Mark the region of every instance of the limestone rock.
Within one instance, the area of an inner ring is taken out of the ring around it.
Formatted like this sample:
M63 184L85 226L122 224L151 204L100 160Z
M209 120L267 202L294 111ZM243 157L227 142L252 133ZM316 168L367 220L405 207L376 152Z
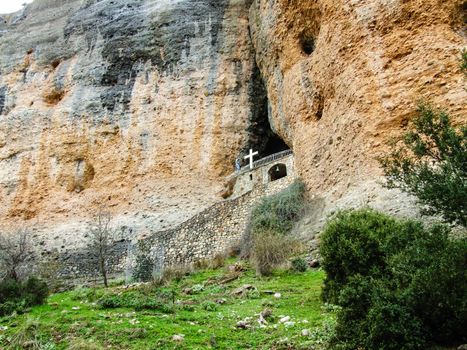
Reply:
M0 227L10 227L22 221L28 226L33 226L43 238L46 247L62 250L62 244L52 238L56 236L66 240L68 248L84 246L86 223L100 206L106 206L113 213L116 226L129 228L132 238L174 226L221 199L217 194L224 184L224 176L232 172L234 160L253 138L251 123L256 117L259 91L256 87L260 82L248 30L248 13L250 1L207 0L195 1L126 0L80 1L35 0L20 13L3 16L0 33L0 217Z
M467 113L465 79L459 67L460 50L467 45L462 0L443 1L347 0L196 0L67 0L36 0L19 13L3 16L0 25L0 209L0 229L9 229L16 225L32 227L44 252L57 252L70 259L87 255L78 249L85 247L88 222L97 209L105 205L112 212L115 225L129 238L150 237L182 223L215 203L222 203L221 195L236 158L252 145L264 148L269 130L264 126L267 121L294 151L296 172L306 182L314 213L298 226L302 232L318 232L329 213L341 208L369 205L400 215L415 215L413 200L397 191L383 190L379 184L381 172L375 157L387 150L386 141L400 134L414 114L416 101L426 99L450 112L458 121L465 121ZM184 251L192 260L205 257L203 247ZM183 237L190 243L189 229ZM166 251L174 256L173 246Z
M178 335L173 335L172 338L173 341L178 342L183 342L185 337L185 335L181 334L176 334Z
M258 0L253 2L250 12L251 31L259 67L266 82L269 99L272 128L294 149L296 168L311 194L324 200L324 208L319 208L320 216L312 218L315 223L337 208L370 205L402 215L414 216L413 203L399 192L383 190L379 184L381 172L376 157L387 150L386 141L400 134L414 115L417 101L425 99L451 113L457 120L467 122L467 95L466 82L459 66L460 52L467 44L467 37L463 17L465 13L462 0L443 1L429 0L420 2L388 0L316 0L278 1Z

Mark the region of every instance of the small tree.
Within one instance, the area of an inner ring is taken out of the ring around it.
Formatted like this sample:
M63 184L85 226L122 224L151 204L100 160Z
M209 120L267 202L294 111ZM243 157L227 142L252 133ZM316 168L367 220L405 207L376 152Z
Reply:
M34 254L30 240L30 232L25 229L21 229L13 233L6 233L0 234L0 264L7 274L4 277L19 281L20 277L20 271L27 263L29 261L33 260Z
M108 287L108 264L111 253L111 249L115 239L116 231L111 226L111 213L101 210L99 210L89 227L90 241L88 247L93 259L97 262L99 270L103 278L105 287Z
M423 212L427 214L440 214L446 221L467 227L467 125L462 125L456 128L451 124L449 115L442 111L436 111L430 105L420 104L417 111L418 115L413 122L412 130L406 133L402 139L402 144L395 144L390 155L379 159L388 180L387 187L392 188L399 188L417 197L420 204L424 205Z

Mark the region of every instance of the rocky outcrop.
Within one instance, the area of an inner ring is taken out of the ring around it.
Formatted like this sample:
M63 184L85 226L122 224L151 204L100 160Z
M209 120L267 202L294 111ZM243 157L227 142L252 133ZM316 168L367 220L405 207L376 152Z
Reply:
M225 176L232 171L235 158L252 145L265 155L266 149L282 150L286 145L271 134L268 123L294 149L296 170L305 181L310 194L325 198L327 209L370 203L384 209L413 207L398 192L382 191L378 181L380 171L374 158L385 150L385 141L401 132L414 114L416 101L423 98L449 110L459 120L467 115L466 81L459 68L460 49L466 46L465 1L339 0L36 0L16 14L0 16L0 215L0 227L32 226L45 252L66 250L84 244L86 221L103 205L113 213L116 224L132 236L169 229L220 200ZM315 214L315 223L324 217Z
M259 79L248 29L248 1L208 0L193 1L137 0L37 0L18 13L2 17L0 29L0 221L3 227L23 222L36 229L44 245L65 249L82 241L84 223L101 206L109 207L119 224L139 233L149 230L162 230L179 223L219 200L224 176L233 170L234 158L257 137L251 127L258 119Z
M251 31L258 64L266 82L270 106L272 126L294 149L297 170L308 186L310 192L327 198L332 206L372 203L383 208L404 207L400 202L402 197L395 191L383 191L377 182L380 172L375 157L384 151L389 138L400 134L414 114L417 101L424 99L446 109L459 120L467 118L467 97L466 80L460 70L460 51L467 46L466 18L467 12L466 2L462 0L439 1L361 0L350 1L338 0L255 0L250 11Z

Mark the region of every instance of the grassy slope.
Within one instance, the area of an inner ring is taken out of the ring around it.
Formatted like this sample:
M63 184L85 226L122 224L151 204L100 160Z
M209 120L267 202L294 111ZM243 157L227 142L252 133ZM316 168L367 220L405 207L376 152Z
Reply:
M173 282L163 288L167 291L174 291L178 303L193 304L188 308L177 306L174 313L165 314L154 310L135 311L129 308L115 309L103 309L92 302L83 290L51 295L47 305L33 308L28 314L0 319L0 326L8 326L7 330L0 333L0 349L7 344L30 318L37 322L38 343L49 345L40 347L44 349L90 349L103 347L113 349L276 349L319 348L319 343L322 338L323 323L333 322L334 315L324 310L319 298L324 273L316 270L300 274L283 271L276 272L272 277L259 279L251 270L244 271L241 278L223 285L217 283L207 284L206 282L225 275L227 270L221 269L207 270L188 276L177 282ZM232 290L245 284L251 284L258 288L260 294L247 297L236 297L231 295ZM275 319L271 320L266 328L260 328L257 321L259 313L267 307L272 308ZM186 295L181 292L184 288L200 284L206 284L202 291L192 295ZM215 306L217 310L205 311L206 301L214 301L225 298L225 304ZM236 329L237 321L252 317L251 329ZM278 319L281 315L290 316L295 325L286 328ZM185 340L178 343L172 340L172 335L185 334ZM312 333L311 337L303 337L300 332L304 329L309 329ZM270 291L282 293L282 298L276 299L272 294L264 293ZM95 295L110 292L99 289L87 293ZM111 292L120 293L124 290L117 287Z

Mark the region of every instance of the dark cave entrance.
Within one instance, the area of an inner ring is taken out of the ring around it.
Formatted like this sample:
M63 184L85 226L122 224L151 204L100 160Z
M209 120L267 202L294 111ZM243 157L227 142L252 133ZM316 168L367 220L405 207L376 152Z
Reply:
M303 53L307 55L311 55L314 52L315 48L315 42L313 37L309 35L304 34L303 33L299 39L299 42Z
M247 145L242 149L242 164L246 164L243 158L243 155L248 153L249 148L259 152L259 154L255 160L257 160L265 157L285 150L289 150L290 148L281 137L274 133L271 127L269 119L269 107L266 87L258 67L254 67L252 77L252 84L250 85L249 98L252 111L249 129L248 127L249 139Z

